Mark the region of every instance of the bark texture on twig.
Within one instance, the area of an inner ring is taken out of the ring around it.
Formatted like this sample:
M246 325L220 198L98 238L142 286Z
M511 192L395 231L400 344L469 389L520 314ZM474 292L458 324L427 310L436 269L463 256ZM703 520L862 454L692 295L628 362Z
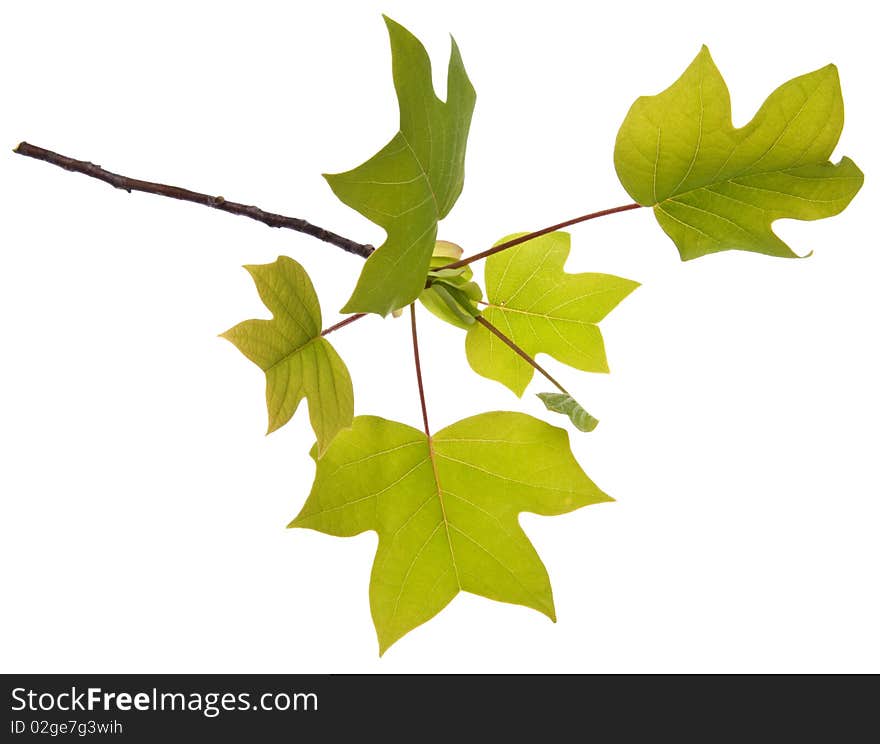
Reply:
M52 164L66 170L83 174L129 192L138 191L191 202L255 220L272 227L291 229L311 236L340 248L345 251L366 258L374 251L373 245L359 243L312 224L303 219L290 217L266 211L258 207L226 200L223 196L213 196L179 187L131 178L110 172L93 163L74 159L22 141L13 152Z

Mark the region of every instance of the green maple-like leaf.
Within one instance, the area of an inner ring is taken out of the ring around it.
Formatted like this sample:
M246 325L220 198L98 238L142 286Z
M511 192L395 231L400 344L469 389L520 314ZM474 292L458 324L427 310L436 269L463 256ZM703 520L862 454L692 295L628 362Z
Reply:
M266 372L266 396L269 418L269 433L289 422L303 397L307 398L311 424L316 436L319 457L339 431L351 425L353 414L353 394L351 381L347 368L330 343L321 337L322 321L318 299L310 279L302 266L292 259L281 256L272 264L246 266L266 307L274 314L271 320L255 319L242 322L221 335L236 345L243 354Z
M569 233L554 232L489 256L485 269L486 292L489 303L481 315L532 357L541 352L549 354L559 361L584 371L607 372L608 368L602 336L597 325L612 309L638 286L637 282L606 274L592 273L568 274L563 271L570 248ZM469 328L466 339L466 354L471 367L479 374L502 383L520 397L533 377L535 369L481 324ZM512 235L498 242L504 242L518 235Z
M448 214L462 190L466 143L476 95L466 74L458 48L453 38L447 78L447 101L443 102L434 94L430 60L422 44L402 26L386 18L391 45L394 83L400 107L400 130L386 146L368 161L348 172L325 176L334 193L345 203L387 231L387 239L367 260L353 293L342 313L370 312L385 315L412 302L422 291L435 242L438 222Z
M739 129L733 128L728 90L705 45L687 70L673 85L658 95L636 99L622 125L616 141L614 160L620 181L637 203L654 207L654 214L685 260L728 249L739 249L783 257L798 257L771 229L772 222L781 218L812 220L835 215L844 209L862 186L864 176L852 160L845 157L836 165L828 161L843 129L843 102L836 68L831 65L788 81L770 95L749 124Z
M352 536L371 529L380 535L370 583L371 609L382 652L402 636L438 613L461 591L533 608L556 620L552 592L546 569L517 521L520 511L556 516L589 504L611 501L583 472L571 453L566 432L522 413L492 412L459 421L427 439L423 432L403 424L368 415L355 418L351 429L340 434L317 464L315 482L306 504L290 526L310 528L336 536Z

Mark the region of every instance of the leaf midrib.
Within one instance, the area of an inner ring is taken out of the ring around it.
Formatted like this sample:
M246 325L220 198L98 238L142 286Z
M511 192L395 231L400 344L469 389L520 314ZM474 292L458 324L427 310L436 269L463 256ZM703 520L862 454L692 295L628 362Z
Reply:
M404 132L400 130L400 135L407 148L421 171L421 175L424 179L428 190L431 196L435 209L434 222L438 223L440 219L440 210L436 194L432 183L430 179L426 168L419 158L416 152L410 143Z
M461 582L451 538L450 526L443 497L443 490L440 481L436 455L432 436L426 435L429 456L431 463L437 493L437 497L441 508L441 513L451 559L459 590L461 590Z
M485 308L494 308L504 312L510 312L543 319L549 321L569 322L585 326L597 326L597 322L585 321L542 313L532 312L494 303L489 303Z
M391 614L391 624L395 621L399 607L400 600L406 587L409 576L419 557L440 527L444 527L451 561L456 580L458 591L462 591L462 586L451 538L450 525L446 512L445 504L443 498L443 492L440 482L433 439L427 432L425 436L428 449L428 458L431 464L435 485L436 494L441 510L441 522L437 524L412 560L403 579L395 600L395 604ZM420 511L426 501L417 508L416 512ZM425 461L423 460L419 462L419 466ZM414 516L415 512L407 521Z
M711 191L711 187L714 187L726 184L747 187L747 184L738 184L735 179L746 177L773 174L780 174L791 175L789 171L806 167L813 166L822 165L831 161L827 159L818 161L806 163L779 169L770 169L747 173L743 171L735 174L727 178L711 181L708 183L666 197L662 200L656 202L649 206L656 207L661 206L668 202L675 202L681 198L693 193L703 191Z

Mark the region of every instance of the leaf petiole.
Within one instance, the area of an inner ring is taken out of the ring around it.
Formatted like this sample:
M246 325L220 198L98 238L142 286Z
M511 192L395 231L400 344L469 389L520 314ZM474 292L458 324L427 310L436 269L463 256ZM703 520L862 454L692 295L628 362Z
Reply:
M321 336L325 336L354 322L366 316L366 313L358 313L352 315L333 325L321 331Z
M591 220L596 218L639 208L644 206L638 203L629 204L602 210L577 217L506 241L474 255L451 263L440 268L444 270L459 268L507 249L572 225Z
M570 396L569 392L553 377L533 358L520 347L511 339L499 330L498 328L481 316L474 319L486 328L503 342L542 375L562 393Z
M495 335L556 387L561 392L557 393L538 393L537 396L548 410L568 416L571 421L580 431L587 432L593 431L599 423L598 419L588 413L571 395L568 391L545 370L526 352L496 327L480 315L474 319Z
M418 342L416 319L415 303L411 303L410 307L412 339L415 367L425 434L430 443L430 432L421 369Z

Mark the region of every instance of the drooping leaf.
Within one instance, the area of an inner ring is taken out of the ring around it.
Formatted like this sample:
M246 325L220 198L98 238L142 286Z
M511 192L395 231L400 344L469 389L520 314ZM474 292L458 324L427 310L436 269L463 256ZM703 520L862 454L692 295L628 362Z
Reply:
M488 306L483 309L482 317L496 327L532 357L541 352L549 354L559 361L584 371L607 372L608 368L602 336L596 324L638 286L637 282L606 274L592 273L568 274L563 271L570 248L569 233L554 232L492 255L486 260L485 275ZM534 369L485 327L477 323L467 331L466 352L469 363L477 373L500 382L520 397L533 377Z
M307 502L290 526L310 528L336 536L352 536L372 529L380 535L370 583L371 609L382 652L402 636L438 613L461 591L533 608L556 620L552 593L546 569L517 521L520 511L552 516L611 499L586 476L571 453L566 432L522 413L492 412L464 419L437 433L428 441L424 433L403 424L365 415L355 418L351 429L340 434L317 465L315 481Z
M437 233L437 223L451 210L463 187L466 143L476 95L466 74L458 48L453 39L448 71L446 103L437 98L433 89L430 60L422 44L404 28L386 17L391 46L394 84L400 106L400 130L382 150L363 164L348 172L325 176L334 193L345 203L387 231L386 241L367 259L354 292L342 311L346 313L367 312L385 315L414 301L422 291Z
M614 154L616 170L625 189L640 205L653 206L656 219L686 260L727 249L737 249L784 257L798 257L772 230L771 223L780 218L812 220L836 215L847 206L863 184L863 174L851 159L844 157L835 165L829 161L843 127L844 109L837 71L833 64L786 82L769 96L749 124L739 129L733 127L728 89L705 45L683 75L661 94L637 99L620 128Z
M585 410L576 400L566 393L548 393L538 393L537 396L549 411L560 413L567 416L576 428L584 432L592 432L597 426L599 421Z
M347 368L330 343L321 337L322 321L318 299L310 279L301 265L292 259L282 256L272 264L246 266L254 281L261 299L274 316L271 320L255 319L242 322L221 335L237 346L240 351L266 373L266 396L269 419L268 431L272 432L287 423L295 413L303 396L307 399L311 424L316 436L319 457L339 431L350 426L353 416L353 394L351 381Z

